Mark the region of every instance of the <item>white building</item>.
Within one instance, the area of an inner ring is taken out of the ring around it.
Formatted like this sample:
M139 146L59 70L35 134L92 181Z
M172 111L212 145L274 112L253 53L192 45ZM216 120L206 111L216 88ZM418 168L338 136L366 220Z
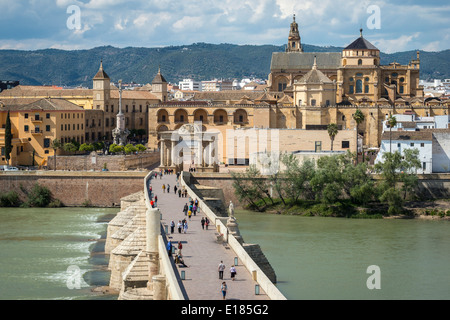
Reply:
M419 159L421 163L421 169L416 173L446 173L450 172L450 129L426 129L428 130L416 131L401 131L383 132L380 150L374 163L383 162L383 154L390 151L394 152L399 151L401 155L407 149L419 149Z
M224 91L233 90L233 83L232 81L213 79L215 80L203 81L202 82L202 91Z
M202 89L202 85L200 81L195 81L192 79L184 79L183 81L179 82L179 89L183 91L201 91Z
M392 129L392 131L416 131L426 129L445 129L449 128L450 116L448 115L429 117L420 117L415 114L397 114L393 116L396 118L397 124ZM390 131L386 121L383 121L383 131Z

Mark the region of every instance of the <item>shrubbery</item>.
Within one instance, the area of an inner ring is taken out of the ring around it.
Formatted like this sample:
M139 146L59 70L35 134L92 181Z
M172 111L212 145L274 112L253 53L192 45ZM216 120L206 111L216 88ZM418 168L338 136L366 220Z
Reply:
M61 201L53 198L49 189L36 183L29 192L25 188L21 187L21 189L26 195L26 199L23 203L20 199L19 194L15 191L11 191L0 195L0 207L59 207L63 205Z

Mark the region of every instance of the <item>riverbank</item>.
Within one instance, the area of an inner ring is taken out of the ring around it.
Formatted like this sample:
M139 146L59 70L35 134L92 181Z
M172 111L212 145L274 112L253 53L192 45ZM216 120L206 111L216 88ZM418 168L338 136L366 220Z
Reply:
M274 203L270 203L266 198L266 204L262 206L262 210L253 210L251 206L248 206L243 209L255 212L263 212L271 214L286 215L333 217L358 218L371 219L411 219L446 220L450 220L450 199L444 199L425 201L413 201L405 202L403 207L405 214L397 215L387 215L388 207L386 204L381 204L377 203L366 206L367 207L358 206L347 201L331 205L327 205L313 201L299 201L294 204L287 202L285 204L279 199L274 199Z

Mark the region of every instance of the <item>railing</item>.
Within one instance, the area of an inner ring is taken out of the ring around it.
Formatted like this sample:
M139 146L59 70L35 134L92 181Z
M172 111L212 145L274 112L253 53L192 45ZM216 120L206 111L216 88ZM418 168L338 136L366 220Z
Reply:
M226 226L221 220L208 206L205 202L198 197L185 181L185 177L191 174L183 172L180 176L181 185L185 188L192 199L198 199L199 203L198 207L200 208L201 212L205 214L210 221L214 221L218 232L223 235L223 239L228 242L229 246L234 250L239 259L247 269L253 276L255 280L265 292L271 300L286 300L286 298L265 274L261 269L254 261L235 237L228 232L228 228Z
M175 267L169 258L166 251L164 237L165 239L165 235L161 224L161 233L158 237L158 246L160 261L160 274L166 276L166 283L167 295L169 299L174 300L187 300L180 286L180 283L174 269ZM144 178L144 189L145 203L148 210L152 209L150 204L149 185L150 181L154 176L156 172L152 171Z

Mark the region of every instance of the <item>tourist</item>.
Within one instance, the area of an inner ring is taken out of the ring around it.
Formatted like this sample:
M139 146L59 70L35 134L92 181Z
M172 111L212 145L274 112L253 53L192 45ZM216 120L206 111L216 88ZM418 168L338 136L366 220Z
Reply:
M174 186L174 192L176 195L177 191L177 186Z
M184 192L184 196L186 199L187 195L187 189L185 189Z
M223 261L221 261L218 267L219 276L220 277L218 278L223 280L223 273L225 269L225 264L224 266Z
M178 189L178 195L180 199L181 197L181 189Z
M184 261L181 254L178 254L176 257L176 259L175 263L180 264L185 267L189 267L184 263Z
M168 255L171 256L172 250L172 245L171 240L169 240L167 246Z
M152 199L150 202L152 208L154 208L154 202Z
M170 186L168 183L167 188L167 192L170 193Z
M183 227L184 227L184 234L188 233L187 232L188 226L188 224L186 220Z
M178 231L181 235L182 226L183 226L181 222L181 219L177 225Z
M166 187L164 183L162 186L163 193L165 193L165 191Z
M188 207L187 203L186 203L183 209L183 212L186 217L188 211Z
M189 220L191 220L192 212L190 209L188 212L188 216Z
M235 266L233 264L231 268L230 267L230 272L232 281L233 281L235 280L236 270Z
M154 202L156 208L157 206L157 204L158 198L156 194L154 200L155 198Z
M209 222L209 220L206 216L205 221L205 226L206 230L208 230Z
M227 289L227 287L226 282L222 282L221 287L221 289L220 289L222 293L223 299L224 300L226 299Z
M180 254L181 256L182 244L180 240L178 243L178 254Z
M174 232L175 224L173 220L172 220L170 225L171 229L171 234L175 233Z
M193 215L196 216L197 207L194 203L194 206L192 208Z
M152 186L150 184L149 188L149 192L151 195L152 191Z
M202 228L204 231L205 224L205 220L202 216L201 222Z

